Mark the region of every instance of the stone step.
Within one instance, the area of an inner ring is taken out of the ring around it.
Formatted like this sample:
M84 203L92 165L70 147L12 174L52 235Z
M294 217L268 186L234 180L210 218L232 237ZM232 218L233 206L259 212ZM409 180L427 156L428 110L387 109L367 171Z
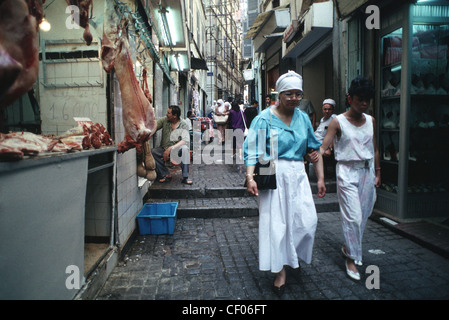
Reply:
M215 164L213 165L202 164L191 166L189 176L194 184L189 186L181 183L181 173L179 167L173 167L170 171L173 177L172 181L168 183L162 183L155 182L149 189L144 198L144 202L178 202L177 216L180 218L194 217L201 218L254 216L258 214L257 198L248 194L243 184L245 177L245 167L240 164L227 165L223 164ZM336 184L335 179L329 179L325 180L327 192L326 197L321 199L316 196L317 190L316 177L310 173L310 183L316 206L317 212L334 212L339 210L336 194Z
M181 198L180 195L185 199L208 198L216 198L220 197L224 198L237 197L248 197L250 196L243 185L241 186L228 186L224 188L220 186L216 187L212 186L208 187L200 187L190 186L188 189L184 186L178 186L174 184L163 189L159 188L150 188L147 194L146 198L154 199L158 199ZM331 180L326 181L326 191L328 194L332 193L336 193L336 182ZM317 183L313 182L310 183L313 195L317 193Z
M252 216L258 216L258 209L257 198L252 196L246 196L244 197L227 197L205 198L186 199L160 198L152 198L146 201L150 203L178 202L177 217L180 218L215 218L220 217L224 218ZM337 197L335 193L329 193L323 198L319 198L314 195L314 200L317 212L335 212L339 211Z

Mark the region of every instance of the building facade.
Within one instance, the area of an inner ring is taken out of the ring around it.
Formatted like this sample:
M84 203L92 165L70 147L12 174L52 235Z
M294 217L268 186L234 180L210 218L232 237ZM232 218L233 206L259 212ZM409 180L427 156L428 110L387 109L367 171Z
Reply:
M208 54L206 58L208 68L207 79L208 107L212 106L214 100L222 99L227 100L243 94L243 77L241 69L242 61L242 38L241 25L240 0L205 0L207 24L206 33L206 50Z

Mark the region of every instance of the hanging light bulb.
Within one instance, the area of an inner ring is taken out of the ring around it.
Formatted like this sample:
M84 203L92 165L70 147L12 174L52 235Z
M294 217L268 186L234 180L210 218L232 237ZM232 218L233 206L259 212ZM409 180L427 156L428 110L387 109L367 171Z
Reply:
M46 32L50 31L51 27L51 25L45 17L44 17L39 25L40 29L45 32Z

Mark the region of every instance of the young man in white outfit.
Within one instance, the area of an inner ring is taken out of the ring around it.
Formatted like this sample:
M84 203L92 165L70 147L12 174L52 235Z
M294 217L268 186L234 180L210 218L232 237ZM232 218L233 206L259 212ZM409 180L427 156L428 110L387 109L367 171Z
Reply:
M362 257L362 239L367 220L373 209L376 198L376 188L381 185L379 154L376 141L375 126L375 118L365 113L369 106L371 100L374 96L374 88L369 80L362 78L357 78L352 81L349 91L348 101L350 105L350 109L332 120L329 126L320 150L322 155L333 142L336 161L337 191L340 209L345 244L342 249L345 260L346 271L349 277L355 280L360 280L360 275L355 265L361 265Z

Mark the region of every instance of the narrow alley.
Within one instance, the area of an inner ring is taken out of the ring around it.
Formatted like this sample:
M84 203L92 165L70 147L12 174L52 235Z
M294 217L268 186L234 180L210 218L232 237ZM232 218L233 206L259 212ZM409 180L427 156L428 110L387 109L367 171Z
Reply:
M236 189L241 189L244 174L239 172L238 166L218 164L214 165L192 165L193 186L185 186L177 182L179 171L174 170L174 178L171 184L154 184L151 189L175 190L181 188L213 189L215 197L203 202L203 209L199 206L195 217L190 211L183 219L183 207L180 212L173 235L148 235L136 237L125 257L112 272L96 299L101 300L264 300L278 299L270 290L274 275L258 270L258 217L247 210L243 215L220 215L226 211L226 205L234 198L233 207L242 202L247 207L253 207L254 198L237 193ZM286 292L282 299L289 300L382 300L449 299L449 260L438 254L371 219L368 222L363 244L364 257L363 266L359 270L362 276L361 281L355 282L346 276L344 262L340 250L343 240L339 213L335 209L336 197L332 190L332 181L327 181L329 191L324 200L315 198L318 212L318 222L312 262L309 266L302 262L299 270L289 269ZM225 193L225 189L234 190L234 196ZM155 201L172 201L166 198ZM219 203L224 209L220 214ZM218 196L220 189L224 196ZM197 197L192 202L201 200ZM189 205L185 200L184 207Z

